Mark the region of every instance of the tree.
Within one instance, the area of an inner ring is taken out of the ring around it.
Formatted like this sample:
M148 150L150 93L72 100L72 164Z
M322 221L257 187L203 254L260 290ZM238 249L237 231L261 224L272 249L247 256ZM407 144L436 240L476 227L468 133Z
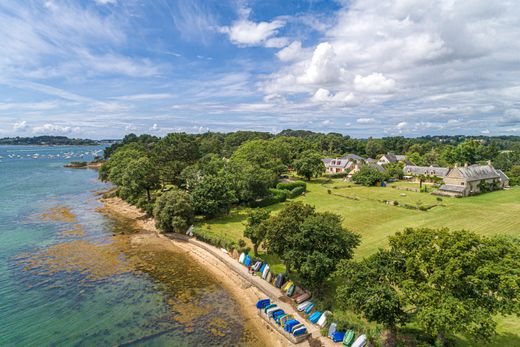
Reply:
M159 177L156 169L151 160L145 156L136 160L130 161L122 178L122 187L130 192L134 196L140 195L144 190L146 193L148 202L151 202L151 196L150 191L159 188Z
M320 155L320 154L314 151L305 151L300 155L299 159L295 160L293 165L296 170L298 175L303 176L309 181L313 177L317 177L325 171L325 167Z
M201 214L207 217L213 217L221 213L228 213L232 204L238 201L237 200L233 184L229 177L223 174L215 175L211 175L204 176L195 186L191 193L192 200L194 209L197 214Z
M162 194L157 200L154 210L154 214L156 225L159 229L165 232L183 232L194 222L194 210L191 201L190 196L185 192L176 188Z
M271 170L259 167L245 160L239 159L235 159L227 166L236 191L236 196L242 201L249 202L266 197L270 194L269 189L274 186L277 178L276 173Z
M300 203L290 203L279 214L264 222L267 236L267 251L278 254L285 263L288 271L295 271L299 276L305 286L318 290L323 286L325 280L336 270L336 266L339 260L352 258L354 249L359 243L359 236L343 227L341 217L335 214L327 212L321 213L316 212L313 207Z
M258 248L265 238L266 234L266 229L265 224L261 224L269 218L269 212L270 211L258 208L250 212L247 221L246 227L244 231L244 236L250 239L253 244L254 255L258 257Z
M388 177L394 178L397 179L402 179L404 175L403 169L405 165L401 162L397 162L395 163L389 163L385 165L385 169Z
M374 158L378 155L382 153L384 150L382 145L380 141L370 138L367 142L366 144L365 151L368 157Z
M495 331L496 323L493 318L498 314L520 314L520 242L502 237L487 238L468 231L450 231L446 229L423 229L406 229L389 238L390 247L387 260L392 269L391 281L402 297L403 303L412 309L418 325L428 332L438 337L439 343L445 344L447 335L458 333L468 333L480 339L488 340Z
M384 181L387 177L387 175L375 168L367 165L361 167L361 169L352 176L353 181L358 184L366 186L373 186L379 183Z
M507 173L507 174L510 179L510 184L511 186L520 185L520 165L514 165Z
M404 306L403 299L393 283L394 270L392 267L392 261L387 251L380 250L379 252L357 262L349 261L341 261L336 272L336 275L341 284L338 287L336 293L336 302L339 308L346 310L351 310L370 321L374 321L385 326L389 332L385 345L388 346L395 346L395 338L398 325L407 321L409 318L403 308Z

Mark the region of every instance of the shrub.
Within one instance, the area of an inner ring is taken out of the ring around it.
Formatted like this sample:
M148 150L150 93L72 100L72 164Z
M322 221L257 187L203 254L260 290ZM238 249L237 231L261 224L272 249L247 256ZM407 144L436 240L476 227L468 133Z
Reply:
M250 205L252 207L264 207L279 203L286 201L287 198L289 193L285 190L270 188L269 190L271 195L263 199L251 202Z
M329 178L343 178L347 176L348 174L347 172L344 172L340 173L336 173L328 175Z
M306 189L303 187L297 187L293 189L292 189L289 194L289 198L291 198L291 199L301 195L304 193L305 193Z
M442 202L444 200L440 197L438 197L435 199L439 202Z
M394 202L393 200L393 205L396 206L400 205L399 204L399 203L396 199Z
M282 190L286 190L291 191L298 187L303 187L304 190L306 190L306 183L302 181L295 181L291 182L283 183L279 183L276 185L276 189Z

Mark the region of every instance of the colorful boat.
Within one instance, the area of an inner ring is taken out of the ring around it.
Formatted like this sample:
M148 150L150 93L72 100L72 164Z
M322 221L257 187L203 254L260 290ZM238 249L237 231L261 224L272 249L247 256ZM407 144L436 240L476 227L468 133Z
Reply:
M241 253L239 259L239 263L243 264L244 263L245 255L246 257L245 253Z
M305 292L295 297L295 301L298 305L299 304L311 298L311 294L307 292Z
M258 309L262 309L264 308L268 305L270 305L270 299L263 299L259 300L256 304L256 306Z
M244 265L247 267L249 267L251 263L251 257L250 259L249 255L245 255L247 256L244 259Z
M277 307L277 304L271 304L267 305L264 309L264 313L267 313L267 310L273 308L273 307Z
M272 282L273 274L270 270L266 278L266 281L270 283Z
M309 314L311 312L315 305L316 304L312 303L307 307L305 308L304 312L305 314Z
M315 312L309 316L309 320L311 323L315 323L319 320L322 315L322 312L318 311Z
M293 285L289 287L287 291L287 295L288 297L292 297L295 291L296 286L293 283Z
M284 327L286 322L290 320L294 319L294 316L290 314L288 314L285 316L280 318L279 320L279 324L283 327Z
M358 337L351 346L352 347L364 347L366 344L367 340L366 335L363 334Z
M344 332L338 332L336 331L332 336L332 340L335 342L342 342L344 338L346 333Z
M275 287L277 288L281 288L281 286L282 286L284 282L284 278L283 274L279 274L276 278L275 283Z
M305 301L307 302L304 302L297 306L297 310L301 312L302 311L303 311L311 304L313 303L309 301Z
M325 311L317 322L317 326L318 325L323 328L326 325L327 321L327 317L332 313L329 311Z
M287 321L284 327L284 331L285 330L289 332L293 326L295 326L301 323L298 320L294 319Z
M331 323L331 324L328 331L328 337L331 338L332 338L332 336L336 331L337 323Z
M292 329L289 329L289 333L290 331L291 333L297 329L298 329L305 326L305 325L301 323L296 325L295 325L290 328Z
M350 331L347 331L345 336L343 340L343 345L349 347L350 347L353 341L354 341L355 333L353 330L348 330Z
M269 273L270 269L269 265L266 264L266 265L262 273L262 278L264 279L266 278L268 273Z
M307 333L307 329L306 327L302 327L297 329L292 332L293 336L298 336L303 335Z

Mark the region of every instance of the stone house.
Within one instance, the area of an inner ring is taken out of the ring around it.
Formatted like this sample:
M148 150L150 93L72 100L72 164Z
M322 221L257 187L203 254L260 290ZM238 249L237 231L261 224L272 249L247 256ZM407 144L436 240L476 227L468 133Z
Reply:
M391 163L403 162L406 161L406 156L404 155L396 155L392 153L388 153L383 155L379 158L379 159L377 163L379 165L385 165Z
M463 167L455 167L451 169L443 179L444 183L435 194L439 195L457 197L464 197L484 192L504 188L507 184L506 177L504 173L500 174L488 161L488 165L472 165L468 166L467 164Z

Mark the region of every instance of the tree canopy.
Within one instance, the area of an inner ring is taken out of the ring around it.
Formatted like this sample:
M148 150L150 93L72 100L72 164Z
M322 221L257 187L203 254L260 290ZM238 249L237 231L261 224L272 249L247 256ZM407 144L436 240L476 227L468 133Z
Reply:
M318 152L314 151L304 151L298 159L294 161L293 165L298 175L303 176L309 181L312 177L317 177L325 172L325 167L321 156Z

